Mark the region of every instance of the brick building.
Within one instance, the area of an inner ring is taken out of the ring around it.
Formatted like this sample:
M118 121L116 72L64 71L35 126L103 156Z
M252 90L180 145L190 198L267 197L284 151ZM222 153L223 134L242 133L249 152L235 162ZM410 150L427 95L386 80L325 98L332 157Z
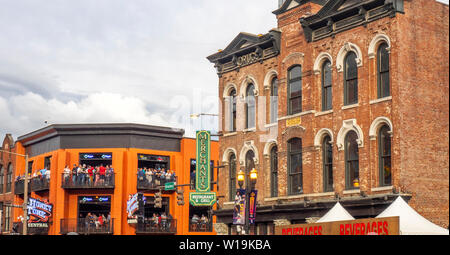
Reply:
M356 218L375 217L400 195L419 213L433 222L447 228L449 220L449 162L449 96L448 5L428 0L288 0L279 2L279 8L274 12L279 25L265 34L240 33L226 48L208 57L215 67L219 76L220 122L221 133L219 157L226 168L220 171L220 192L220 210L215 211L222 232L231 232L234 198L237 186L236 173L241 170L247 173L254 167L258 170L259 176L256 185L258 191L256 224L253 230L257 233L272 233L274 225L312 222L323 215L338 201Z
M13 219L12 212L12 207L8 206L13 204L14 198L14 177L15 161L16 155L10 154L15 152L14 140L11 134L6 134L3 140L2 145L0 148L0 234L12 232L11 231Z

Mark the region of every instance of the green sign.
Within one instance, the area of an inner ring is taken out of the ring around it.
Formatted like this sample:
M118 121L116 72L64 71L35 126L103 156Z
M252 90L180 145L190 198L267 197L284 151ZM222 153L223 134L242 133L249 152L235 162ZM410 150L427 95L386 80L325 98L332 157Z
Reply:
M196 206L212 206L216 201L216 193L214 192L193 192L189 194L189 198L191 205Z
M167 182L169 183L165 183L165 190L171 190L175 189L174 182Z
M210 150L211 136L209 131L197 131L196 134L196 188L195 186L196 192L210 192L210 160L211 156Z

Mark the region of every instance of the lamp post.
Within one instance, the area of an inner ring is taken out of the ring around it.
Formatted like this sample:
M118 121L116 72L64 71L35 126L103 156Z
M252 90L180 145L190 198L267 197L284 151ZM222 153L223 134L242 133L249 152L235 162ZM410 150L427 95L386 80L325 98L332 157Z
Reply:
M239 171L237 175L238 183L241 189L245 181L245 218L244 229L244 233L247 234L249 233L249 226L250 202L250 194L256 183L258 175L257 171L254 167L250 172L248 176L241 170ZM246 181L246 178L249 178L250 181Z
M12 152L3 150L0 150L2 152L10 153L11 154L20 156L25 157L25 165L24 184L24 201L22 206L23 210L23 235L27 235L27 213L28 207L27 209L28 195L28 154L25 154L25 155Z

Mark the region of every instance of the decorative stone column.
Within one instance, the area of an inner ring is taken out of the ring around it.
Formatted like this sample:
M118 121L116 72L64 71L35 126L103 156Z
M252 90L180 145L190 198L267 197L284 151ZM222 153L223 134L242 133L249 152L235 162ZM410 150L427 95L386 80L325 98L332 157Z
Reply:
M228 235L228 226L226 224L222 223L214 223L213 225L214 229L218 236L219 235Z

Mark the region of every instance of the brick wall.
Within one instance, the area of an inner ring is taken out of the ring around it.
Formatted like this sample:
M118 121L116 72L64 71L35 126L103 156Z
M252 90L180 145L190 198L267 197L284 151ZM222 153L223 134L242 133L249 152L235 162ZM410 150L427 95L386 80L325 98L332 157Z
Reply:
M260 204L276 203L276 199L268 199L270 195L270 159L262 153L270 138L276 139L278 148L278 197L286 201L302 199L302 196L287 196L287 141L294 137L302 138L303 183L304 197L313 194L317 198L332 198L334 193L323 193L322 150L314 146L314 139L319 130L326 128L331 130L333 137L333 173L334 189L341 197L358 196L345 191L345 151L338 148L338 137L345 120L355 119L363 140L359 148L360 190L369 195L392 193L392 189L379 189L378 138L369 136L370 126L377 117L387 117L393 124L392 143L392 187L402 192L412 194L411 204L419 213L441 226L448 227L449 182L448 145L449 118L448 111L448 6L428 0L405 1L405 14L398 13L393 17L387 17L309 44L305 39L299 18L316 12L320 9L314 4L307 4L278 15L278 28L282 32L280 56L223 75L219 81L219 96L222 101L221 114L221 124L225 125L225 104L223 100L223 89L230 83L234 83L240 96L247 76L253 77L258 87L258 102L268 102L269 90L264 88L264 79L270 70L274 69L278 72L279 86L278 125L267 129L264 124L268 122L268 107L262 105L257 113L257 130L248 132L241 131L245 118L243 103L238 103L238 132L230 135L226 130L220 140L220 159L228 147L237 151L237 169L243 168L239 161L246 142L252 141L257 152L259 177L257 185ZM337 69L338 54L347 42L356 45L361 53L361 64L358 68L358 104L349 108L343 106L343 73ZM390 40L390 73L391 97L377 101L376 58L369 57L369 46L377 34L385 34ZM321 74L314 71L314 63L321 52L327 52L332 57L333 111L321 112ZM300 64L302 68L302 113L287 117L287 69L294 64ZM220 202L228 201L228 169L221 172L220 181L224 198ZM286 122L299 117L302 124L287 128Z

